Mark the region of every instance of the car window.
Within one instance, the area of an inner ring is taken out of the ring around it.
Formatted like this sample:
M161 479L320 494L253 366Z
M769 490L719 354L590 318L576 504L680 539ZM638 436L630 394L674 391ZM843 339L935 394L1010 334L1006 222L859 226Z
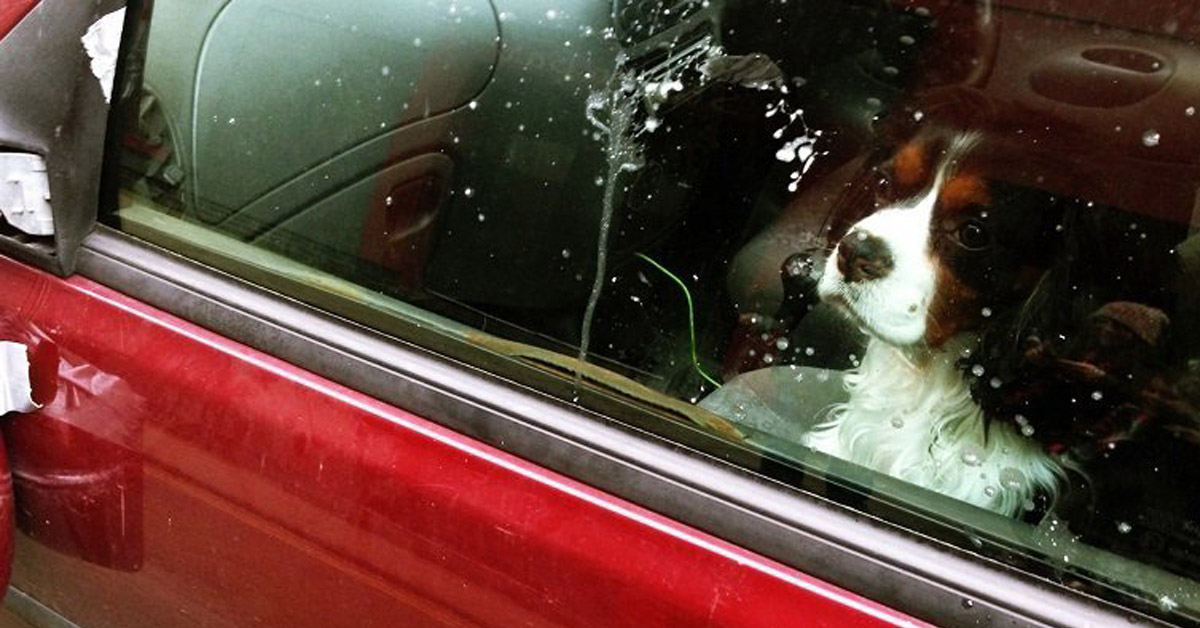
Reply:
M653 0L354 2L249 0L157 1L143 7L144 35L130 42L111 135L112 202L102 219L115 228L311 304L757 470L1055 581L1165 616L1200 619L1199 469L1191 462L1200 450L1197 181L1200 176L1200 23L1169 1L1128 6L1049 1Z

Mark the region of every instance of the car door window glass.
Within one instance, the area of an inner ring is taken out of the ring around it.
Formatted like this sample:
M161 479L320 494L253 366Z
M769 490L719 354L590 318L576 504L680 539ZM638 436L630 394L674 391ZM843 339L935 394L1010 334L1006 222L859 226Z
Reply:
M360 3L158 0L153 5L143 67L129 71L114 131L120 184L105 220L120 229L345 316L698 446L727 447L749 466L1048 577L1155 612L1200 618L1200 560L1194 456L1200 446L1200 333L1195 285L1200 259L1195 233L1200 154L1200 24L1165 1L1129 8L1031 1L597 1Z

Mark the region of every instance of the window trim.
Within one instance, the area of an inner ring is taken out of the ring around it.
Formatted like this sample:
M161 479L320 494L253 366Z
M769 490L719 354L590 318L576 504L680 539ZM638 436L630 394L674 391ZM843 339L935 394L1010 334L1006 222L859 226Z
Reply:
M1139 623L1167 625L1154 618L1072 590L862 514L650 434L640 433L605 417L292 300L101 225L83 243L76 266L80 274L148 304L481 441L921 619L944 625L1070 626Z

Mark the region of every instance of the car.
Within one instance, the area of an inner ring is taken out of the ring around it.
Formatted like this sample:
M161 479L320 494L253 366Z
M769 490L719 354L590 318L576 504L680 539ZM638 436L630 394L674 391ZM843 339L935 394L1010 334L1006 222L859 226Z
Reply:
M27 350L35 411L9 414L2 425L13 494L0 507L12 559L4 625L571 626L1044 626L1193 624L1200 618L1193 457L1200 440L1195 281L1200 21L1166 0L1132 7L1044 1L708 0L198 0L18 0L0 10L0 204L0 331ZM999 133L1012 184L1060 199L1095 223L1087 241L1106 256L1042 304L1069 320L1053 334L1023 338L1018 363L969 380L982 400L993 387L1043 439L1060 416L1072 418L1045 448L1072 473L1062 495L1005 516L807 446L805 439L860 367L867 336L812 290L836 239L893 186L885 153L908 127L928 128L945 115L945 103L1019 121ZM1109 352L1136 344L1130 367L1118 373Z

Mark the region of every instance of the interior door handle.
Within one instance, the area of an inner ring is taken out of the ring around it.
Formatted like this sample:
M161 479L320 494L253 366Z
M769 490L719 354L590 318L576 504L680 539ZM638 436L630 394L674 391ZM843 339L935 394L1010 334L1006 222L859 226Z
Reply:
M1064 49L1047 56L1028 79L1034 92L1046 98L1067 104L1096 108L1111 108L1131 105L1146 99L1164 88L1173 73L1173 65L1156 53L1131 47L1091 45Z

